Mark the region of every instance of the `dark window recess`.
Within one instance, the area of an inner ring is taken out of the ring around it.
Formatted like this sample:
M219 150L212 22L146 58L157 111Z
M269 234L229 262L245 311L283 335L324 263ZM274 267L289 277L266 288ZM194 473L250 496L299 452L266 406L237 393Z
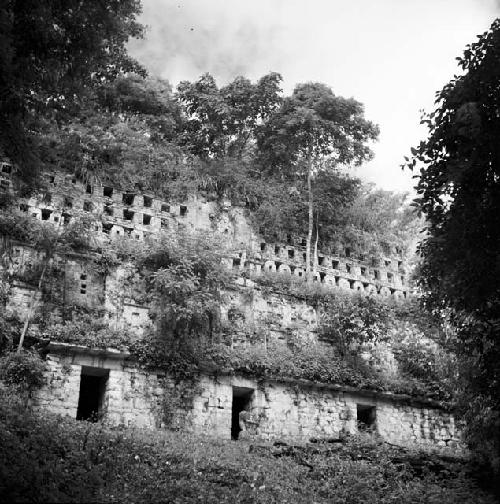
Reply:
M351 273L351 269L352 269L350 264L346 264L346 271L349 273Z
M358 428L365 429L369 429L375 427L376 417L376 407L368 405L361 404L357 404L357 420Z
M80 288L80 293L82 294L86 294L86 292L87 284L85 283L81 283Z
M239 258L233 258L233 260L232 264L233 268L238 267L238 269L241 263L241 259Z
M170 210L170 206L166 204L162 204L161 207L161 212L167 212L167 214Z
M168 228L168 220L163 218L161 220L161 228Z
M41 219L44 220L49 220L51 215L52 211L48 209L42 209L41 212Z
M294 257L295 251L293 249L289 249L288 252L288 257L291 259L295 258Z
M260 249L263 253L266 249L266 243L261 243L260 245Z
M109 216L113 216L113 209L111 205L109 204L105 204L104 207L104 213Z
M93 190L92 191L92 186L89 184L87 184L86 187L86 193L88 194L92 194Z
M303 255L303 260L306 261L307 254L305 253L301 254Z
M19 209L23 212L28 212L28 205L23 203L19 205Z
M287 237L287 242L288 244L292 244L292 239L291 235L288 234Z
M72 198L69 197L65 197L64 200L64 206L68 208L72 208L73 206L73 202Z
M130 236L131 236L133 229L134 228L131 228L125 227L124 230L125 235Z
M279 255L280 251L280 247L279 246L275 246L275 250L274 251L275 255Z
M403 265L403 261L399 260L397 264L398 264L398 268L401 268Z
M103 187L103 196L106 197L112 197L113 193L113 188L111 187Z
M251 403L253 398L254 390L249 388L241 387L233 387L232 407L231 414L231 437L233 440L237 440L241 431L243 430L245 417L249 415Z
M49 193L45 193L42 199L44 203L49 204L51 203L52 199L52 195Z
M80 280L87 280L87 275L82 273L80 276Z
M88 201L84 201L83 204L83 210L89 212L91 212L93 208L93 207L92 203Z
M63 213L62 216L63 220L63 224L65 224L66 225L70 223L71 219L71 215L67 213Z
M50 183L54 184L55 182L55 176L51 175L48 177L49 183Z
M404 275L402 275L400 276L401 282L403 282L404 284L405 279Z
M71 182L72 184L76 184L77 181L76 178L72 178Z
M110 234L111 230L113 226L113 224L109 223L103 223L102 228L103 233L108 234Z
M298 278L299 277L302 277L303 275L303 273L300 269L297 273Z
M151 223L151 215L145 214L143 214L143 224L146 225L150 225Z
M324 259L326 259L322 256L318 256L318 265L322 266L324 263Z
M152 206L153 200L153 198L148 196L143 196L143 203L144 207L148 208Z
M132 221L134 216L134 212L127 209L124 209L123 212L123 218L126 220Z
M361 275L364 276L366 275L366 269L365 267L361 267L360 270Z
M339 261L335 260L332 260L332 268L334 269L338 269L339 267Z
M387 267L391 265L391 261L389 260L385 260L385 266L387 266Z
M351 250L348 248L346 248L345 251L345 255L346 257L350 257L351 255Z
M12 166L7 164L3 164L2 167L2 173L10 174L12 170Z
M322 272L320 272L319 275L320 277L320 281L323 283L326 276L326 273Z
M307 242L305 238L304 237L301 241L301 245L304 246L308 245L307 244Z
M59 217L55 216L57 217L54 217L54 222L57 222L55 223L59 222Z
M380 272L378 270L374 270L374 275L375 279L379 280L380 278Z
M355 281L353 280L348 280L349 282L350 289L354 289L354 287Z
M187 214L188 210L187 206L183 205L180 205L180 216L185 216Z
M95 422L103 415L103 410L106 387L109 375L109 370L100 368L95 368L83 366L81 374L79 396L76 420L86 420Z
M135 196L135 194L125 193L122 196L122 200L123 204L128 205L133 205Z
M392 273L387 273L387 278L389 283L390 281L392 284L393 280L393 276Z
M403 291L403 295L406 300L407 297L407 292L405 291Z

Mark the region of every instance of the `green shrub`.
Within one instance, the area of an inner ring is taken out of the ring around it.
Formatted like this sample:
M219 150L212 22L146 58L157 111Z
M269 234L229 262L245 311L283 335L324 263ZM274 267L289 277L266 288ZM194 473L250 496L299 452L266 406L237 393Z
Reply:
M42 387L45 382L44 372L46 368L45 362L36 354L28 351L24 351L20 353L10 353L4 356L0 360L0 377L6 385L30 392Z

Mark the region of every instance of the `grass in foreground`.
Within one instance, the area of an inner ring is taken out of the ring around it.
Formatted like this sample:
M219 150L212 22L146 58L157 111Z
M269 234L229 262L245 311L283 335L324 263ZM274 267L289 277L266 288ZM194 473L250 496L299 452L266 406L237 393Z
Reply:
M342 444L311 444L303 446L274 446L248 442L217 441L180 433L119 429L31 411L15 396L1 392L0 397L0 502L89 502L258 503L401 503L494 503L494 499L475 485L467 463L434 457L396 448L370 438L353 438Z

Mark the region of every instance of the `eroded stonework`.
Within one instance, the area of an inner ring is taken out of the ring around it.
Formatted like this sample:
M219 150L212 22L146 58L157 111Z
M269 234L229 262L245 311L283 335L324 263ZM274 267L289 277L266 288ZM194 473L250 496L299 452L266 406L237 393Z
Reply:
M456 451L462 449L459 433L452 415L429 402L413 400L405 396L365 392L329 385L319 385L307 382L259 380L238 376L222 375L218 376L204 375L182 387L163 372L145 372L127 361L127 355L111 351L100 351L62 344L51 344L48 356L47 385L34 397L35 404L56 413L77 417L81 398L82 376L106 370L106 378L99 406L100 416L110 424L150 428L176 428L202 435L229 439L233 435L235 418L243 430L237 433L239 438L306 442L312 439L334 439L363 430L375 431L385 440L395 444L430 449ZM242 406L241 398L247 402Z

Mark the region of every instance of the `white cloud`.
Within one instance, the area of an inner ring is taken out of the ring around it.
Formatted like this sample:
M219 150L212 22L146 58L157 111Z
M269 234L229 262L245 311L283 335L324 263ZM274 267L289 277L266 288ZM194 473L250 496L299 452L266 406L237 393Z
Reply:
M143 0L144 12L141 21L151 27L145 40L131 42L130 51L154 73L168 79L175 85L181 80L193 80L205 72L211 72L221 84L241 74L255 79L270 71L278 71L283 75L285 92L289 93L297 82L318 81L330 85L336 94L354 97L365 104L367 117L381 125L380 141L375 145L376 159L358 170L358 175L387 189L408 190L413 186L410 173L400 171L399 166L410 147L426 135L419 125L420 109L431 109L435 93L458 71L455 58L461 54L466 44L474 41L476 35L485 31L499 12L497 0L300 0Z

